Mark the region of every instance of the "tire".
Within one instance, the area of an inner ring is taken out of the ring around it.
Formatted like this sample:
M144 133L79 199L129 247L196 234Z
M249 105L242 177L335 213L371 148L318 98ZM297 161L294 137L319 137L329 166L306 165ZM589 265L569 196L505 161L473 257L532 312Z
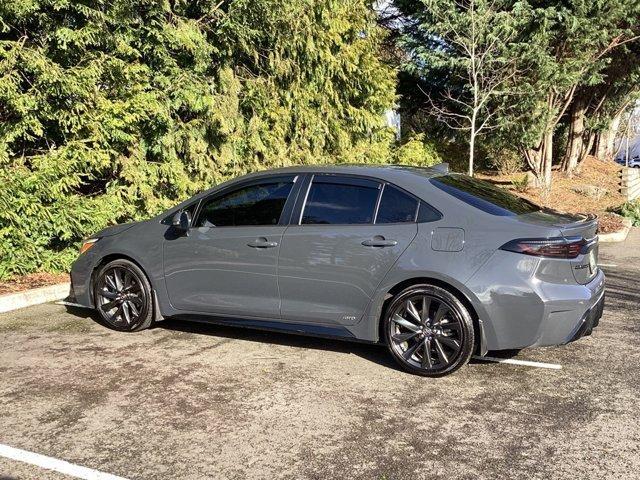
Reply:
M407 372L428 377L439 377L452 373L467 363L471 357L474 345L474 329L471 314L455 295L443 288L427 284L410 286L397 294L392 300L385 312L383 327L385 339L391 354L398 364Z
M131 332L143 330L151 326L153 319L153 307L151 286L144 272L133 262L123 259L119 259L107 263L98 270L93 283L93 290L95 305L97 311L105 325L115 330Z

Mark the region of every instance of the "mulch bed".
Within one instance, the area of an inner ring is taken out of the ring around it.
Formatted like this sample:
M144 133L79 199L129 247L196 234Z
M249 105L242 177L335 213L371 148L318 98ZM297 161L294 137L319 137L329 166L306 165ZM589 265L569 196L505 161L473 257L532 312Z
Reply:
M14 277L6 281L0 282L0 295L14 293L30 289L42 287L67 282L69 281L69 275L64 273L51 273L41 272L20 276Z

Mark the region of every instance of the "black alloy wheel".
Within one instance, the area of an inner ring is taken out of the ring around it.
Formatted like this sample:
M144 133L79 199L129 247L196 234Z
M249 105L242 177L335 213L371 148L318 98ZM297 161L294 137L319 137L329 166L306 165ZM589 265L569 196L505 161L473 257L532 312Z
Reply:
M416 285L408 288L396 295L386 310L385 325L386 340L391 353L395 359L405 370L419 375L436 377L451 373L468 362L472 354L474 342L473 323L469 312L456 296L442 288L430 285Z
M152 304L151 287L143 271L135 263L122 259L110 262L102 267L96 275L94 285L94 293L95 305L103 321L111 328L121 331L138 331L151 326L153 309Z

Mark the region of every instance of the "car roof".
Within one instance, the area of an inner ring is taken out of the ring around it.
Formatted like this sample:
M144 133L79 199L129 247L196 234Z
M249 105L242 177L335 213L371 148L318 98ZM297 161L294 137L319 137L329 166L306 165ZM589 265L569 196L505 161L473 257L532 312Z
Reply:
M433 167L420 167L405 165L377 164L350 164L332 165L303 165L283 167L256 172L239 178L246 178L254 176L285 174L319 173L336 174L346 174L368 176L389 180L395 178L406 177L407 175L431 178L447 174L449 167L445 164L440 164Z
M420 167L404 165L376 164L306 165L293 166L262 170L234 178L201 192L160 214L157 218L164 218L168 213L176 211L194 201L209 195L223 188L230 187L238 183L251 180L282 175L290 175L315 174L319 173L326 174L334 174L357 175L368 177L397 184L405 189L410 184L423 184L425 178L431 178L449 174L448 164L443 163L432 167Z

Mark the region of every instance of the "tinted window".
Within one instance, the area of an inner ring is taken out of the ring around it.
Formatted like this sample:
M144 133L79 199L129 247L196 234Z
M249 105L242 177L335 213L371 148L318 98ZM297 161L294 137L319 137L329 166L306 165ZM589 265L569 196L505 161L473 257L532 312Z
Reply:
M277 224L288 196L293 186L293 182L281 181L283 182L261 184L248 186L217 198L205 201L199 216L197 227L257 225L273 225Z
M372 223L379 190L374 182L369 182L371 186L364 184L360 185L343 183L321 183L314 181L308 195L302 219L302 224L361 224Z
M439 220L442 218L442 214L438 211L426 203L421 201L419 206L418 217L417 221L420 223L431 222Z
M473 206L487 213L500 216L512 216L535 212L540 210L540 207L525 199L517 196L488 182L465 176L459 175L448 175L429 179L433 185L468 204Z
M386 185L383 192L376 219L376 224L387 223L393 223L414 222L416 218L416 214L418 205L418 200L411 196L390 185Z

